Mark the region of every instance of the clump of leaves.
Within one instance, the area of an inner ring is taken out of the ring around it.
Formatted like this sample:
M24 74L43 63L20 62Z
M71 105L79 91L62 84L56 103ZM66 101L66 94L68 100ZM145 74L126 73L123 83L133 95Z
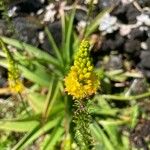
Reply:
M47 34L50 42L52 46L54 53L53 55L47 53L33 46L17 40L1 36L0 38L4 46L0 47L3 49L9 45L16 47L15 51L9 51L22 76L25 80L24 85L25 87L23 92L15 94L21 96L22 102L25 102L25 106L26 110L19 114L16 118L6 119L5 118L0 120L0 129L6 131L12 131L25 134L22 139L13 145L13 150L21 150L30 147L35 141L35 145L38 145L40 150L59 149L64 149L68 150L75 149L89 149L93 148L98 150L99 149L113 150L118 149L124 150L129 149L129 141L127 136L121 134L119 129L122 125L126 125L130 127L134 126L137 122L139 110L137 105L135 105L135 101L150 96L150 91L139 95L131 96L127 96L123 93L119 93L119 95L103 94L98 93L92 97L92 94L95 94L95 91L88 95L88 100L84 103L81 101L74 101L71 96L69 96L64 91L64 79L67 74L70 67L73 63L74 53L78 48L80 41L73 27L73 23L76 9L75 5L70 16L64 15L61 16L62 28L62 43L60 48L58 48L51 34L47 28L44 29ZM100 13L87 26L83 37L87 38L90 34L94 32L98 26L100 20L104 13L112 9L107 9L109 10ZM0 60L0 65L6 68L9 66L8 56L5 52L0 52L1 59ZM103 84L106 84L106 81L110 81L115 76L102 71L96 71L101 73L101 79ZM117 101L117 103L126 101L128 104L121 108L113 106L113 100Z

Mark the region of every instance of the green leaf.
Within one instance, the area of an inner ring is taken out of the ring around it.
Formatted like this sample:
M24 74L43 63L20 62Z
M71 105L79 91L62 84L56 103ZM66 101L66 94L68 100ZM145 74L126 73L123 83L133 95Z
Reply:
M123 146L122 144L121 146L121 135L119 135L119 126L111 125L104 125L103 128L104 128L106 132L109 137L110 140L116 148L120 149L124 149Z
M5 68L9 67L8 66L8 61L5 59L0 59L0 66L4 67Z
M108 137L107 137L103 131L98 125L95 121L94 123L90 125L91 133L92 133L99 143L103 143L105 147L106 150L115 150L115 149Z
M58 98L60 89L59 88L59 81L58 81L54 78L53 78L51 83L49 87L49 89L45 102L43 109L43 117L46 118L50 115L51 112L55 102L57 99Z
M62 64L63 66L62 54L61 56L62 51L61 53L59 49L57 46L51 33L47 27L46 26L45 31L48 37L49 41L50 42L53 49L56 55L58 60L59 60L61 66Z
M51 79L51 75L46 72L46 68L38 63L39 62L32 62L31 68L29 64L29 68L28 66L20 65L22 64L18 65L19 70L21 70L23 76L33 82L39 84L39 85L48 87Z
M38 121L32 120L17 120L19 121L15 120L0 120L0 129L2 130L11 131L20 132L24 132L31 131L34 127L38 125Z
M37 113L41 113L43 110L44 105L46 96L39 93L34 92L30 92L30 90L27 96L28 101L32 109Z
M112 10L112 8L108 8L106 9L105 9L97 15L87 27L85 35L85 37L87 37L93 32L94 32L99 25L101 20L105 14L111 12Z
M111 80L121 82L125 81L127 78L127 77L123 71L122 69L118 70L115 70L107 72L106 71L106 76L108 76Z
M59 141L61 137L64 132L64 127L63 129L60 125L56 127L51 134L51 135L47 141L47 145L46 143L45 147L43 147L43 150L47 150L54 149L54 147L58 141Z
M90 114L103 115L116 116L116 114L117 114L119 110L117 109L111 109L113 108L109 109L105 108L105 109L101 107L94 104L93 104L89 106L88 105L88 109Z
M21 50L25 50L26 51L30 54L31 54L38 59L45 60L47 62L52 64L56 66L59 66L59 63L57 59L45 52L33 46L17 40L9 38L2 36L0 36L0 37L3 41L5 43L13 46Z
M6 54L2 51L0 51L0 56L5 58L6 56Z
M72 53L71 52L72 48L71 50L71 46L73 43L71 41L72 38L71 37L73 34L73 23L76 10L76 8L74 7L71 13L71 16L69 18L68 26L66 26L67 28L66 32L67 30L66 40L65 38L66 41L65 42L64 55L65 53L64 58L66 60L68 64L70 64Z
M20 150L25 149L28 145L32 144L34 140L35 140L44 134L51 130L56 126L57 126L57 125L60 121L61 119L62 121L62 116L60 115L61 116L57 117L53 120L48 121L45 125L44 123L43 126L36 126L32 131L28 133L17 143L13 149L14 150Z
M136 105L132 107L132 111L131 124L131 128L134 128L138 121L139 111L139 107L136 103Z

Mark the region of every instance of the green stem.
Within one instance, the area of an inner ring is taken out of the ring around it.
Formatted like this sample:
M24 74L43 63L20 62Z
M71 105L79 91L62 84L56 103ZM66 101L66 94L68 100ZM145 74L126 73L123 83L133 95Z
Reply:
M101 96L106 99L114 100L123 101L121 100L125 101L138 100L142 99L143 98L150 97L150 91L142 94L141 94L133 96L129 96L117 95L103 95L105 94L101 95Z

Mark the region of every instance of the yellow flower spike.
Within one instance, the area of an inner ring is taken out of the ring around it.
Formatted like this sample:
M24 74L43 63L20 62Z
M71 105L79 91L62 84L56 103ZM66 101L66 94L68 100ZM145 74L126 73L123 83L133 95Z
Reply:
M88 71L92 71L93 70L93 66L89 66L88 69Z
M6 54L8 63L8 82L10 91L14 94L20 93L24 90L24 86L22 82L19 77L20 77L20 73L18 69L17 65L11 54L4 44L2 40L0 40L0 45L2 49Z
M73 96L74 100L75 99L81 100L87 98L92 95L95 94L98 89L100 84L97 76L94 71L94 67L92 63L92 58L91 60L89 50L90 46L89 43L87 40L83 40L80 45L79 49L75 56L74 65L72 66L70 71L64 80L65 82L65 91L69 93L68 94Z
M8 78L9 88L12 93L17 94L15 93L20 93L24 90L24 86L22 82L19 77L20 75L19 71L15 63L16 62L11 61L14 63L10 63L8 58L9 67L8 65Z
M87 73L88 69L86 68L84 68L83 71L84 74Z
M89 73L84 74L84 76L86 79L90 78L91 74L91 72L87 72Z

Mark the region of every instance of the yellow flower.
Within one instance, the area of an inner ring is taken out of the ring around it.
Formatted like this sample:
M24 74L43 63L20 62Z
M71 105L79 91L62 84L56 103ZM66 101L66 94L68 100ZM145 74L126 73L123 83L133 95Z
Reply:
M19 76L18 78L14 78L15 76L10 72L8 72L8 78L9 88L11 92L15 94L15 93L19 93L23 91L24 90L24 86L20 79L19 80Z
M90 58L89 49L90 46L88 41L87 40L83 40L81 43L81 44L78 51L75 56L74 64L71 68L69 73L65 78L65 91L67 91L69 95L72 95L74 99L82 99L87 98L92 95L95 94L99 86L99 81L97 76L95 72L94 71L94 67L92 63L92 59Z
M20 73L16 63L11 54L4 44L2 40L0 40L0 45L3 50L6 54L8 63L8 82L10 91L15 94L18 93L22 92L24 90L24 86L21 80L20 79Z

